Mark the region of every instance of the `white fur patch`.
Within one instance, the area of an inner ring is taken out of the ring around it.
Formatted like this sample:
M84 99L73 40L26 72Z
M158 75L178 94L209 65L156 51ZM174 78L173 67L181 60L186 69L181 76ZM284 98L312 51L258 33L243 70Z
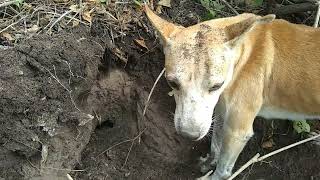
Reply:
M279 119L297 120L310 119L320 119L320 115L309 115L300 113L292 112L285 110L277 108L269 107L262 107L257 115L263 117L267 119L274 119L272 118Z

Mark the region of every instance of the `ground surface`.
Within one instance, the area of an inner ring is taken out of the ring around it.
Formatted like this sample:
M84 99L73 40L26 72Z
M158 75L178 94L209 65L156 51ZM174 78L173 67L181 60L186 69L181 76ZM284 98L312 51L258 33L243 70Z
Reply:
M76 179L82 180L91 179L150 179L187 180L201 176L196 160L208 152L209 143L207 138L199 142L192 142L176 134L173 123L174 99L167 94L170 90L163 77L154 92L145 116L141 116L149 92L155 80L162 69L164 60L160 45L156 41L152 31L141 12L131 12L129 8L125 15L139 18L127 23L127 30L123 30L126 35L115 37L118 33L106 28L104 21L94 21L91 27L79 26L70 30L60 30L50 35L41 34L20 41L13 46L6 40L1 39L0 61L0 179L67 179L67 174ZM281 153L254 165L242 173L237 179L291 179L295 180L306 179L320 179L320 147L309 143ZM291 123L287 121L266 121L258 118L254 127L255 133L238 160L235 169L242 165L258 152L264 154L299 140L299 136L293 132ZM176 22L186 25L190 25L199 22L204 11L203 7L193 1L172 1L172 8L164 12ZM263 142L270 142L271 138L274 144L268 148L263 148ZM138 43L137 39L142 39L147 48Z

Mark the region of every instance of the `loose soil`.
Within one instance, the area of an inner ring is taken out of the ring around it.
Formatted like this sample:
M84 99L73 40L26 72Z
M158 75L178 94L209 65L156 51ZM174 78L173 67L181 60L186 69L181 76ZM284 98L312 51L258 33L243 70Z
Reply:
M173 116L175 105L173 98L168 96L169 88L164 78L161 78L153 94L145 116L141 115L150 90L155 80L163 68L164 58L162 51L152 32L142 28L112 42L108 31L104 30L100 22L96 21L89 30L81 26L70 31L66 30L54 35L39 35L23 41L14 47L0 50L0 125L0 179L67 179L67 174L78 180L95 179L101 180L140 179L188 180L201 176L197 160L209 151L209 137L199 142L193 142L176 134L173 122ZM284 179L298 180L303 179L320 179L320 147L311 143L307 143L274 156L252 166L243 172L237 179L263 179L267 180ZM254 127L255 134L238 159L235 169L240 167L258 152L264 154L299 140L299 136L293 132L290 121L271 121L257 118ZM198 12L194 9L201 9L198 4L188 1L174 2L172 9L166 13L174 17L173 21L186 25L194 24L200 21L202 11ZM262 143L273 139L273 145L269 148L262 148ZM148 49L142 47L134 41L143 38ZM123 54L124 59L115 54L115 49L119 49Z

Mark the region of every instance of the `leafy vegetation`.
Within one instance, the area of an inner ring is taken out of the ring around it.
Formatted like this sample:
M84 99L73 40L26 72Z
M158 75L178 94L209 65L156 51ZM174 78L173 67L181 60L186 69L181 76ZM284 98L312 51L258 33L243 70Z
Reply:
M212 0L198 0L198 1L208 12L205 16L204 18L203 16L203 20L207 20L216 18L220 17L218 15L218 11L221 11L225 6L220 4L216 1Z
M25 0L15 0L15 5L19 7L20 7L20 6L23 2Z
M307 122L306 120L299 120L297 121L293 121L293 127L295 131L299 134L304 133L309 133L310 131L310 126Z
M263 0L254 0L254 5L257 6L261 6L263 4Z

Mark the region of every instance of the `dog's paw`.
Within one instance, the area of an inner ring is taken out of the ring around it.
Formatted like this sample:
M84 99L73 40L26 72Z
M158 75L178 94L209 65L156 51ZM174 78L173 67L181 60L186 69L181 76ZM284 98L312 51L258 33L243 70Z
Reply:
M208 154L207 153L206 157L201 157L199 158L199 162L200 172L205 173L206 173L211 170L214 169L215 166L217 162L216 161L213 157Z
M311 137L316 136L320 134L320 131L318 130L311 132L308 134L308 137ZM310 142L313 144L320 146L320 137L317 138Z

